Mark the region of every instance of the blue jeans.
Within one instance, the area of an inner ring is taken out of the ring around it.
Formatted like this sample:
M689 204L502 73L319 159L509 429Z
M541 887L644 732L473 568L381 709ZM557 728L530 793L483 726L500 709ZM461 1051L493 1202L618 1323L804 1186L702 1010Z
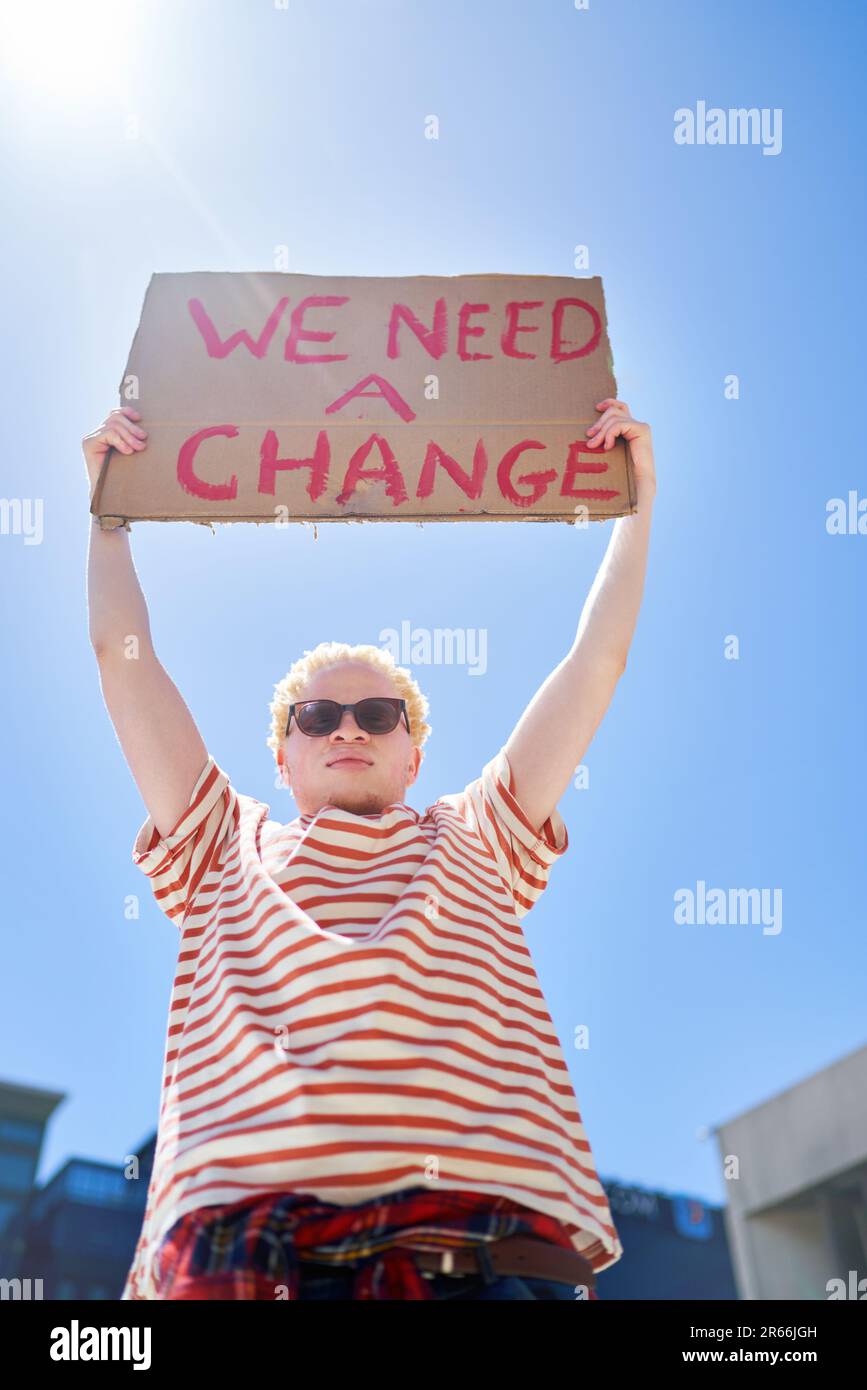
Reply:
M434 1298L438 1300L466 1301L471 1300L576 1300L576 1293L573 1284L546 1279L511 1276L499 1276L486 1283L483 1273L453 1275L436 1273L428 1280ZM352 1298L352 1285L355 1272L352 1268L332 1269L305 1261L301 1265L299 1300L346 1300Z

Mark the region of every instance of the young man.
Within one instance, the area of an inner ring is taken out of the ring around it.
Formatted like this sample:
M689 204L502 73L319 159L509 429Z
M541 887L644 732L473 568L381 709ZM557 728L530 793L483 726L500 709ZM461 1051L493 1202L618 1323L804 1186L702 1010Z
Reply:
M520 926L569 842L557 805L596 731L624 669L642 596L655 483L651 433L620 401L606 400L588 434L609 446L618 435L630 441L638 488L638 514L618 519L569 651L539 689L505 744L461 793L445 795L419 815L403 799L417 776L427 735L427 702L410 674L379 647L326 643L303 655L274 689L268 744L300 814L287 825L267 818L268 806L238 792L207 750L181 696L156 656L125 529L104 532L92 520L88 574L90 631L108 711L149 814L132 848L161 908L180 929L179 954L170 1007L156 1151L143 1226L122 1298L594 1298L595 1275L622 1255L565 1063ZM137 411L124 407L82 442L92 489L107 449L140 452L147 440Z

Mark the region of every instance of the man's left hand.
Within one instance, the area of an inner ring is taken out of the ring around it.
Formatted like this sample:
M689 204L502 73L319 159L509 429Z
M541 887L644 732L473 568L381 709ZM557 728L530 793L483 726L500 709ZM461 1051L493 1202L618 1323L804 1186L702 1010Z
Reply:
M645 495L655 493L656 487L655 465L650 425L632 418L630 410L626 403L613 398L607 398L595 404L597 409L603 412L598 420L587 428L586 434L592 445L603 445L606 450L612 449L616 437L621 436L628 442L634 465L637 485Z

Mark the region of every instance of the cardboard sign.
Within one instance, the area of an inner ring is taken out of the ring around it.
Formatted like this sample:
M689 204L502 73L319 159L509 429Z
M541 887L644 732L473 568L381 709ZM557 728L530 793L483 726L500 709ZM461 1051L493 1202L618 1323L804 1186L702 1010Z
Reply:
M616 517L636 511L636 493L629 447L619 438L610 452L588 447L585 427L599 417L594 402L617 395L600 278L484 274L447 277L349 277L272 273L196 272L152 274L120 390L120 404L136 407L148 432L147 448L130 455L110 450L93 495L90 511L107 527L135 520L251 521L330 520L561 520Z

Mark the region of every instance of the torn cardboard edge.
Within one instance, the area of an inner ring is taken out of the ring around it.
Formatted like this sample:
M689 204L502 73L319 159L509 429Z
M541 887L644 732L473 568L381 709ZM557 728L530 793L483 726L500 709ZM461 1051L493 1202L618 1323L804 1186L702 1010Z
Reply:
M512 514L477 512L453 515L411 514L341 515L289 516L233 516L217 515L211 516L166 514L132 515L99 515L98 505L110 458L117 451L111 448L106 456L91 501L89 512L104 530L123 528L129 531L133 522L186 522L207 526L249 523L280 526L355 523L384 523L414 522L418 524L481 521L531 523L561 523L572 526L579 524L579 517L562 514L551 516L517 512ZM610 512L604 515L593 515L585 504L577 504L575 511L585 511L587 522L600 523L638 514L637 491L631 452L627 443L629 466L626 472L630 508Z

